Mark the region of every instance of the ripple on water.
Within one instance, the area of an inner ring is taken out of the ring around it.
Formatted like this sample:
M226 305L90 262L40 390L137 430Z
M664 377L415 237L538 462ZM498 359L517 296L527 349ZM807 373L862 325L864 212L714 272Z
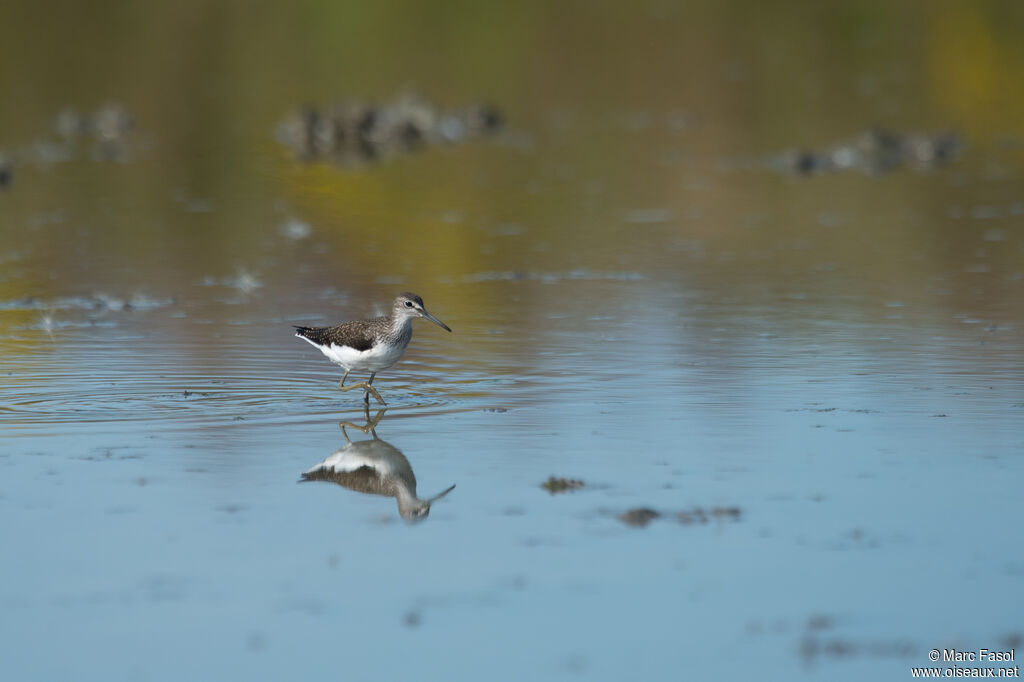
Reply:
M283 396L288 396L286 382L278 379L233 376L229 379L216 380L191 374L135 374L130 378L98 372L72 379L53 372L36 373L30 376L15 376L16 385L9 390L6 411L7 417L21 423L43 424L48 423L175 420L196 423L232 421L239 417L268 414L279 408Z
M358 390L344 395L335 388L340 377L328 370L324 371L268 367L263 371L253 367L240 371L234 366L227 375L218 366L178 368L165 365L152 365L129 357L117 367L103 367L74 372L64 367L41 367L28 372L12 372L5 387L5 403L0 410L6 422L23 425L148 421L156 428L181 428L224 425L240 421L283 422L304 421L314 416L362 409ZM392 410L456 412L479 409L483 403L493 402L495 378L483 375L442 378L436 372L411 372L376 382Z

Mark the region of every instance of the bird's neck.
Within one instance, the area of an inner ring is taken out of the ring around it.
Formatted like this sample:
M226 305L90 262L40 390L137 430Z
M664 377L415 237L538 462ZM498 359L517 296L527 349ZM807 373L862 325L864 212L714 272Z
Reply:
M388 336L394 339L404 339L408 340L411 336L412 332L412 318L401 315L394 315L391 320L391 325Z

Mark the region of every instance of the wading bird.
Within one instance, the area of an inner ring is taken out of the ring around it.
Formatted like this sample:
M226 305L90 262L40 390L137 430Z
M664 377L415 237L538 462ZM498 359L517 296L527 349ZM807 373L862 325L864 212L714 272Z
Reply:
M362 387L364 391L364 403L369 403L370 393L382 404L386 404L372 384L376 373L392 366L401 358L412 337L412 319L424 318L451 332L449 327L426 310L421 297L412 293L404 293L395 297L390 315L370 319L346 322L330 327L314 327L296 326L296 336L305 340L317 348L332 362L344 368L345 372L338 387L342 392ZM345 386L344 382L352 370L371 373L367 381Z

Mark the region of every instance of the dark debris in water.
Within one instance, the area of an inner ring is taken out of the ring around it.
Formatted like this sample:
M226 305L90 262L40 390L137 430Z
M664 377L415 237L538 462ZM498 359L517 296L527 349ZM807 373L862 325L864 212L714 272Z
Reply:
M13 165L9 159L1 153L0 156L0 189L4 189L10 186L13 182L14 174Z
M543 488L553 495L559 493L578 489L584 487L584 481L577 479L573 479L551 476L542 484Z
M715 506L708 509L701 507L676 512L671 516L682 525L704 525L713 520L721 522L735 522L741 520L742 512L739 507L731 506ZM646 507L637 507L620 514L617 518L627 525L635 527L644 527L654 520L666 516L662 512Z
M111 446L113 447L94 448L90 454L77 457L74 458L81 461L120 461L140 459L144 456L128 446Z
M641 507L628 510L618 517L625 524L636 527L645 527L651 521L660 517L662 513L649 508Z
M732 506L728 507L717 506L705 511L703 508L697 507L689 511L678 511L675 518L682 524L687 525L695 523L704 524L708 523L709 519L714 519L724 521L738 521L741 517L741 510L737 507Z
M321 109L306 106L290 114L276 126L276 139L291 152L296 160L304 162L328 161L340 166L360 166L376 161L409 153L429 145L457 144L495 132L502 127L502 114L491 105L478 103L459 111L443 111L415 94L403 94L384 104L371 104L354 100L340 100Z
M856 658L909 658L919 655L920 651L910 642L903 640L858 640L831 634L836 626L836 620L828 614L814 614L805 622L804 633L798 644L798 653L808 666L823 658L842 660Z
M959 154L965 145L961 136L953 132L900 134L880 129L871 128L850 139L820 150L789 150L770 160L768 165L772 169L799 176L819 175L847 171L856 171L872 177L880 176L903 167L908 167L917 170L933 170L949 162Z
M183 392L182 396L187 399L193 396L205 397L209 397L213 394L206 392L198 392L185 389Z

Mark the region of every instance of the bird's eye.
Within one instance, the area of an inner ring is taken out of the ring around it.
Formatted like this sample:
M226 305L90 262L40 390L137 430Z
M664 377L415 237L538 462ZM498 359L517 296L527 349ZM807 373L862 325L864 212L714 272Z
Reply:
M405 306L410 308L414 306L413 305L411 301L405 301Z

